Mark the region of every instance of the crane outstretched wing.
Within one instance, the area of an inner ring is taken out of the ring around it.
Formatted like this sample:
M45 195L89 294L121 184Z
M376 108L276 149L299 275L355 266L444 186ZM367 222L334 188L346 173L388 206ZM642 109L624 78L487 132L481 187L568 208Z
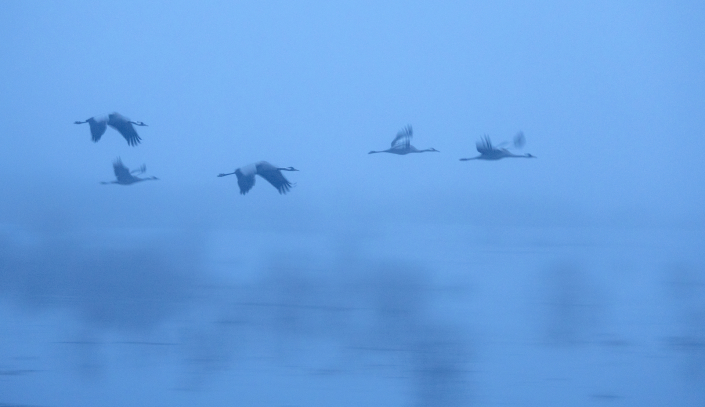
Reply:
M128 168L124 165L119 157L113 163L114 174L119 182L126 182L131 180L134 178L131 174Z
M413 131L411 125L408 125L398 132L396 136L391 143L391 148L405 148L405 149L409 148L411 140L413 136Z
M292 184L281 174L280 170L274 169L258 169L257 173L265 179L272 185L277 189L280 194L285 194L289 191L292 186Z
M488 135L484 135L482 139L476 143L476 147L478 152L482 154L486 154L492 152L494 149Z
M134 146L138 145L141 141L141 139L137 133L129 119L123 116L118 113L110 113L107 124L116 129L127 141L130 146Z
M101 137L105 132L107 128L107 119L105 118L97 120L91 118L86 121L89 123L92 139L93 143L99 141Z
M239 189L241 194L244 195L252 189L255 184L255 180L254 173L250 175L246 175L238 168L235 172L236 177L237 175Z
M129 172L132 174L138 174L136 175L142 174L146 172L146 164L142 164L139 169L136 169Z

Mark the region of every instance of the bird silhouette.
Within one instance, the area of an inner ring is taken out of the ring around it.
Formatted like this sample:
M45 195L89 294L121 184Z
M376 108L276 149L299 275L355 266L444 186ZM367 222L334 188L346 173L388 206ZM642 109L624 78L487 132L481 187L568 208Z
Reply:
M75 121L74 124L81 124L88 123L90 127L93 142L98 142L105 132L108 125L117 130L127 141L130 146L137 146L141 141L141 139L132 125L143 126L147 126L145 123L132 121L116 112L115 112L105 116L92 117L84 121Z
M382 153L390 153L400 155L405 155L410 153L439 152L438 150L431 148L423 150L419 150L410 144L413 135L413 131L410 124L398 132L396 136L391 143L391 148L380 151L371 151L367 154Z
M134 174L141 174L146 172L146 165L143 164L139 169L131 171L124 165L119 157L113 162L113 169L117 180L109 182L101 182L102 185L109 184L113 184L128 185L136 183L141 181L152 180L159 180L156 177L140 178L133 175Z
M493 146L488 135L485 135L481 140L476 143L477 150L480 154L479 156L470 158L461 158L460 161L477 160L499 160L505 158L537 158L530 154L515 154L501 146L506 144L506 141L497 146ZM515 136L513 142L515 148L521 148L525 143L525 138L523 132L518 132Z
M222 173L217 176L222 177L235 174L237 176L240 193L243 195L251 190L255 183L255 175L259 175L266 180L277 189L280 194L285 194L289 191L293 184L288 181L280 171L300 171L292 167L279 168L265 161L259 161L259 162L251 164L238 168L233 173Z

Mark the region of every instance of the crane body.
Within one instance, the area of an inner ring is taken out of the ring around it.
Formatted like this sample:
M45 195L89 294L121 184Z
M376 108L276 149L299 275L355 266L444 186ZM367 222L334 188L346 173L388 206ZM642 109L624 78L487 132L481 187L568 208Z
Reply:
M285 194L289 191L293 184L284 177L281 171L300 171L292 167L279 168L265 161L260 161L236 169L233 173L222 173L217 176L222 177L230 175L236 175L241 195L247 194L253 187L255 183L255 175L258 175L266 180L277 189L280 194Z
M150 180L159 180L155 177L151 177L141 178L132 174L141 174L146 172L146 165L143 164L139 169L131 171L124 165L119 157L113 162L113 167L114 173L117 179L116 181L104 182L100 183L104 185L109 184L130 185L138 182Z
M89 125L93 142L98 142L109 126L118 131L126 140L130 146L137 146L142 140L135 130L133 125L142 126L148 126L142 122L132 121L126 117L116 112L109 114L110 115L92 117L84 121L75 121L74 124L81 124L88 123Z
M476 143L477 150L480 154L479 156L468 158L461 158L460 161L479 160L487 160L494 161L506 158L537 158L531 154L515 154L505 148L499 146L505 143L502 143L498 146L493 146L489 137L486 134L481 140ZM524 133L520 132L514 137L514 144L515 148L521 148L525 143Z
M409 125L398 132L396 136L391 143L391 148L380 151L371 151L367 154L382 153L388 153L400 155L404 155L412 153L435 152L440 152L433 148L420 150L410 144L410 142L413 136L413 132L412 127Z

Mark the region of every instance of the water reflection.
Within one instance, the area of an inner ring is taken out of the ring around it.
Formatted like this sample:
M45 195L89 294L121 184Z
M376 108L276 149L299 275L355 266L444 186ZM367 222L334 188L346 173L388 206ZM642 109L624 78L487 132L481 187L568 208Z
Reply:
M12 298L28 309L37 312L53 309L66 309L94 327L144 330L152 327L180 312L191 296L200 276L197 267L197 258L192 242L185 238L160 240L134 238L135 242L124 242L96 245L95 241L73 236L47 234L38 236L32 244L20 245L6 238L0 238L0 256L2 263L0 270L0 294L7 298Z
M544 308L547 318L545 330L546 338L549 344L557 346L570 346L582 344L595 340L598 335L604 309L603 299L601 299L599 290L590 279L588 274L575 264L567 263L562 264L551 267L544 276Z
M228 362L240 367L262 364L292 369L310 377L318 376L348 378L358 375L369 375L407 380L415 389L417 404L428 405L434 400L444 400L444 405L462 405L468 392L470 355L468 338L461 323L445 324L434 321L429 314L428 305L432 301L434 288L429 281L428 272L409 265L371 262L339 263L320 268L307 266L311 263L296 257L286 255L274 258L251 284L217 288L209 319L213 322L190 332L184 339L189 355L187 360L195 374L226 369ZM198 383L200 376L196 374L193 383Z
M647 372L668 372L673 358L694 383L702 379L705 360L702 276L694 266L669 268L665 280L636 284L609 266L636 263L645 276L655 262L649 251L631 253L627 262L618 251L615 261L586 265L572 259L570 250L597 251L605 258L616 255L609 248L561 246L558 253L517 248L527 231L508 237L501 248L452 246L432 262L417 261L410 255L388 258L365 254L364 244L354 244L356 251L333 255L315 239L296 250L277 252L266 249L267 235L252 240L242 248L220 241L232 261L224 262L206 255L202 234L185 231L123 231L12 234L0 237L0 322L0 402L30 405L80 404L62 392L68 386L102 394L104 404L126 386L178 406L189 400L219 404L305 405L355 405L366 404L444 406L519 404L589 405L618 402L637 405L661 392L638 393L642 380L653 388L675 386L676 379L665 373L651 377ZM687 402L702 400L703 393L695 389L678 397ZM652 298L661 287L668 295L648 303L634 299ZM540 240L549 245L553 236L546 234Z
M680 356L684 374L691 380L700 384L705 377L705 275L701 270L682 264L667 268L665 289L673 307L677 323L672 335L667 336L664 340L668 348Z

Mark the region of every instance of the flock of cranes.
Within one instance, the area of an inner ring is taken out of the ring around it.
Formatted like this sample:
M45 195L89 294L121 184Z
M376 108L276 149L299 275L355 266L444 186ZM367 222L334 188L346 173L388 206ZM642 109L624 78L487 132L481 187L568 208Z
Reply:
M277 189L280 194L286 194L294 185L286 179L281 171L299 171L293 167L279 168L265 161L261 161L238 168L233 173L220 173L218 177L236 175L240 192L243 195L250 191L255 183L255 175L258 175L266 180ZM109 126L118 131L126 140L129 146L136 146L142 141L133 126L148 126L142 122L133 121L115 112L106 116L92 117L84 121L74 121L75 124L89 124L93 142L98 142ZM477 160L499 160L505 158L536 158L530 154L515 154L504 147L505 143L495 146L491 142L489 136L485 136L475 144L480 155L472 158L461 158L460 161ZM367 154L388 153L402 155L414 153L435 152L440 152L433 148L420 150L410 144L413 134L412 126L408 125L398 132L392 141L389 149L378 151L371 151ZM118 157L113 163L113 168L117 181L105 182L100 184L109 184L130 185L141 181L158 180L155 176L143 178L135 176L147 172L144 163L139 169L130 171ZM525 143L524 133L520 132L515 135L513 142L514 148L519 149L523 147Z

